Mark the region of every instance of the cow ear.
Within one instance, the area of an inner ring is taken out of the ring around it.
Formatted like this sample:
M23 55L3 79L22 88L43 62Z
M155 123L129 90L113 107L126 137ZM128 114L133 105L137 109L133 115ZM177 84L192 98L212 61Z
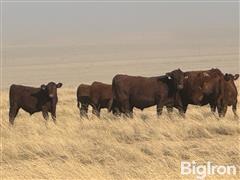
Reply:
M239 78L239 74L235 74L234 76L234 80L237 80Z
M41 89L44 90L46 90L46 85L42 84L44 85L41 85Z
M61 88L62 87L62 83L58 83L57 86L57 88Z

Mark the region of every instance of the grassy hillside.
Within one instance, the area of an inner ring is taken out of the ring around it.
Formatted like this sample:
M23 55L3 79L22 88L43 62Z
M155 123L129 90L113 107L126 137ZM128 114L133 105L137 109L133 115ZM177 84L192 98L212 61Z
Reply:
M66 88L64 89L59 89L59 101L57 109L57 126L50 119L46 124L40 113L35 114L31 117L25 112L21 110L15 121L14 127L8 126L8 92L2 92L3 101L1 104L1 108L3 115L1 125L1 137L2 143L1 150L2 154L1 167L1 175L3 178L20 179L67 179L162 179L193 179L194 176L190 176L184 177L180 175L180 164L181 160L204 162L210 161L218 165L233 164L240 167L240 155L239 138L240 132L239 121L235 120L230 108L226 117L220 120L210 113L209 107L198 107L190 106L189 110L185 119L181 118L176 111L170 116L167 114L166 109L160 119L156 118L155 107L141 111L135 110L134 119L130 119L116 118L104 111L103 111L101 120L91 116L89 120L79 118L79 111L76 105L75 88ZM220 179L216 175L207 179ZM239 175L231 178L240 179ZM238 105L238 114L240 115L240 108ZM227 176L222 179L230 178Z

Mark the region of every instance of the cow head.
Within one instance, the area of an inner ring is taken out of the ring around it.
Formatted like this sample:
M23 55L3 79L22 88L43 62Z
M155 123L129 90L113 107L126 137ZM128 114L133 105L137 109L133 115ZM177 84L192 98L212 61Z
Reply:
M224 76L224 79L227 81L231 81L229 80L233 81L238 79L239 78L239 74L236 74L234 75L226 73Z
M166 73L166 77L167 75L168 79L172 79L176 88L179 90L183 89L184 85L184 78L185 80L184 74L180 69L176 69L178 70L175 70L171 72Z
M62 87L62 83L59 83L57 84L53 82L51 82L46 85L42 84L44 85L41 85L41 90L45 91L47 93L50 98L53 98L57 97L57 88L58 88Z

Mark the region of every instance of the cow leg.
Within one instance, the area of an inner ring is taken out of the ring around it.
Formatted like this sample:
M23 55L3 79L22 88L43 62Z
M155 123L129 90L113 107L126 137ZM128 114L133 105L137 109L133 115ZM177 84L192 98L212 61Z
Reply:
M178 108L180 116L184 118L187 117L185 115L187 108L187 107L183 108L179 108L179 110Z
M114 116L121 116L121 114L120 109L115 107L115 108L112 109L112 112Z
M226 111L227 107L227 105L223 105L226 103L220 102L222 101L218 100L217 107L218 114L220 118L225 116Z
M42 111L43 118L47 121L49 118L48 112L46 111Z
M180 115L182 113L186 114L186 113L188 106L189 105L183 105L182 109L180 110L179 111Z
M98 118L100 118L101 108L98 108L97 110L97 114L96 114Z
M214 113L215 113L216 109L216 104L214 103L210 103L211 112Z
M211 109L211 112L214 114L216 112L217 104L219 104L218 106L220 107L222 103L221 102L218 98L217 103L216 102L215 100L211 100L209 104Z
M47 107L43 107L42 109L42 113L43 117L46 121L49 119L48 111Z
M92 113L99 118L100 118L100 108L95 105L93 107Z
M163 107L157 106L157 116L160 117L158 116L162 115L162 113Z
M158 103L157 106L157 116L159 117L162 113L163 108L163 104L162 103Z
M235 119L239 119L237 112L237 102L235 102L232 106L232 110L234 114Z
M169 113L173 113L173 107L171 106L166 106L168 114Z
M112 103L108 106L110 107L111 105L111 108L108 108L109 113L111 111L113 112L111 113L115 116L121 116L121 113L119 103L116 102L116 100L111 100L113 101L109 103Z
M130 107L129 112L129 118L133 118L133 107Z
M218 98L217 101L217 108L218 114L220 118L225 116L225 115L227 111L227 104L222 98Z
M218 113L219 117L222 117L223 113L223 107L218 105L217 108Z
M131 112L131 110L129 100L130 99L126 98L120 101L121 107L121 112L125 114L123 115L128 118L130 117L131 118L132 117Z
M56 124L56 106L52 108L51 111L51 116L54 123Z
M84 109L80 109L80 117L83 118L88 118L88 115L86 110Z
M56 114L52 113L51 114L52 119L54 123L55 125L56 123Z
M227 112L227 108L229 107L225 106L224 105L223 112L223 116L224 118Z
M9 112L9 122L12 126L14 123L14 121L17 115L20 108L16 105L12 106L11 105Z
M225 117L227 110L227 105L225 105L221 107L216 108L218 109L218 113L220 118L223 117Z
M88 113L87 115L88 111L88 104L81 104L80 113L80 117L82 118L83 117L88 118Z
M185 118L185 116L187 109L188 105L183 105L180 107L179 105L177 108L179 112L180 115L184 118Z
M131 118L133 118L133 108L128 107L130 106L130 104L127 108L126 106L126 112L125 110L126 114L125 112L126 117Z

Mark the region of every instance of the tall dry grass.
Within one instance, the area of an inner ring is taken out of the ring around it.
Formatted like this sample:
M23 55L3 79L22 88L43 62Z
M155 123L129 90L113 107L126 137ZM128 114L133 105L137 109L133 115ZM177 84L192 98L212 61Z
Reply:
M240 156L239 137L240 131L239 122L234 119L231 110L229 109L226 117L220 120L210 113L209 107L198 107L190 106L189 110L185 119L180 118L176 110L170 117L165 110L163 115L158 119L154 108L147 109L142 112L137 110L135 112L134 119L130 119L116 118L106 112L102 112L102 118L98 119L92 116L90 119L79 119L79 111L76 105L75 88L66 88L64 89L59 89L59 102L57 108L57 126L50 119L46 124L40 113L35 114L30 117L26 112L20 111L15 121L14 127L8 126L8 92L1 92L3 99L1 106L3 114L1 126L1 140L2 144L1 149L2 154L1 163L1 178L6 179L113 179L193 179L195 176L180 176L180 160L195 161L199 163L210 161L216 164L233 164L240 167ZM239 173L237 176L230 176L221 177L222 179L240 179ZM213 176L207 179L220 179L220 177ZM238 105L238 114L240 115L239 107Z

